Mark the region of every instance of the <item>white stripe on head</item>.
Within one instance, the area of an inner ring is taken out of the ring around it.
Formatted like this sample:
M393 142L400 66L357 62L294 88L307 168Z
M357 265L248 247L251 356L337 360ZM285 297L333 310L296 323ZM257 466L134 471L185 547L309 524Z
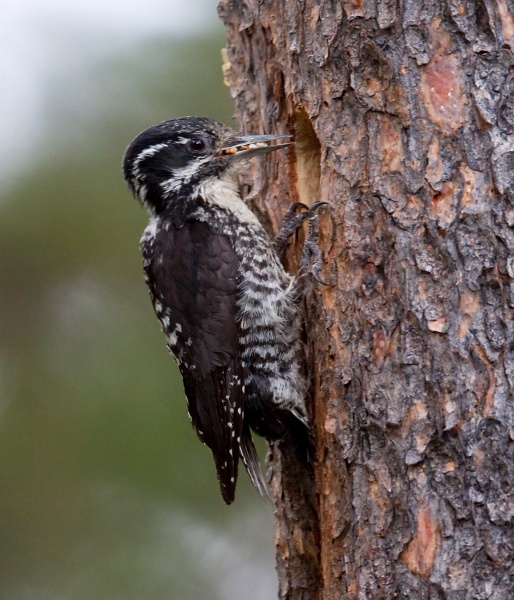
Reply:
M169 145L166 143L159 143L146 148L142 151L141 151L133 162L132 171L132 175L136 178L140 176L139 166L142 161L147 158L153 156Z

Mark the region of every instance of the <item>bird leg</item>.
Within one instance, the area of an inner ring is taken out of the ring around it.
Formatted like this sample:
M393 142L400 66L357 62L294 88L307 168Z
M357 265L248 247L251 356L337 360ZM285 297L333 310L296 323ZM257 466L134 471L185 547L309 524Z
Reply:
M327 202L315 202L309 209L307 213L302 213L302 216L309 218L309 224L308 233L303 247L303 251L298 273L297 278L302 278L308 271L309 265L312 259L312 265L311 274L316 282L323 285L330 285L320 278L319 274L323 265L323 259L321 251L318 245L319 231L319 219L317 211L320 206L327 205Z
M285 250L290 239L300 227L306 218L308 218L310 213L308 206L300 202L296 202L291 205L286 213L281 229L273 241L274 248L279 257L282 257ZM305 212L298 213L298 210L305 210Z

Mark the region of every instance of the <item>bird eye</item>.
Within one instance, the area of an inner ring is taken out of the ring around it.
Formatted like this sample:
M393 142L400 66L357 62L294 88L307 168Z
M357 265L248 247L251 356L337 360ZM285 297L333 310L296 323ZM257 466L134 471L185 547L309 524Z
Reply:
M201 138L192 138L187 142L187 146L189 150L195 153L201 153L205 151L207 147L207 144L205 140Z

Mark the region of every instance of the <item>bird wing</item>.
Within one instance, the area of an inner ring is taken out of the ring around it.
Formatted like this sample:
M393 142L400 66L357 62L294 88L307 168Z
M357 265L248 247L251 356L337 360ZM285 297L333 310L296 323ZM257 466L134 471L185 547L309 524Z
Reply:
M228 505L234 498L240 449L244 448L245 465L257 489L262 490L263 477L253 474L261 470L255 453L248 459L248 448L253 445L249 429L244 427L244 382L240 356L237 320L238 258L227 237L218 234L206 223L190 221L177 228L171 225L168 230L162 229L156 234L151 261L146 268L147 279L153 297L162 307L159 315L159 305L155 306L168 340L168 346L177 359L183 379L191 421L200 439L211 449L215 462L222 496ZM250 469L246 464L250 460Z

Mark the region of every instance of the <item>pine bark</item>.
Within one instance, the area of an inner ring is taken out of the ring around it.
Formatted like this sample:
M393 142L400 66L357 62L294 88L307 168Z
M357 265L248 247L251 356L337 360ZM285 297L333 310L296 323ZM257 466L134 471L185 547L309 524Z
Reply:
M271 466L276 522L277 565L281 599L510 599L514 598L514 59L514 2L510 0L223 0L218 8L229 38L225 69L241 127L247 133L295 133L295 147L251 166L246 179L249 203L276 232L290 201L329 201L331 210L320 210L320 245L325 260L323 277L331 286L312 285L305 297L306 331L313 428L316 435L316 460L312 474L283 445L272 449ZM301 246L300 242L287 258L294 270Z

